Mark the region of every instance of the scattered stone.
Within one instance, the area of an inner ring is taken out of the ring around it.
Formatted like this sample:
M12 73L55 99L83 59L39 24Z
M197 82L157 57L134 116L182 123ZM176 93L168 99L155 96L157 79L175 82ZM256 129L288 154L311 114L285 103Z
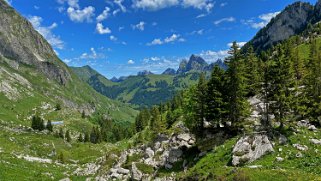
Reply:
M298 122L297 125L297 126L302 127L309 127L310 125L309 121L307 120L302 120Z
M165 164L165 168L168 169L172 169L173 166L170 164Z
M139 181L141 180L143 175L142 172L137 169L136 165L137 164L133 162L132 164L131 173L131 179L135 181Z
M284 161L284 158L280 157L276 157L276 159L279 163L280 162Z
M303 156L301 152L298 152L296 155L297 158L302 158Z
M65 179L58 180L61 181L72 181L68 178L63 178Z
M307 128L311 131L316 131L318 129L313 125L311 125Z
M321 145L321 138L320 140L316 139L310 139L310 142L314 144Z
M117 173L125 175L128 175L130 172L128 169L120 168L117 170Z
M295 147L297 149L301 151L305 151L309 149L308 148L306 145L294 144L293 143L293 147Z
M261 168L263 166L261 165L251 165L246 167L250 168L254 168L253 169L257 168Z
M189 135L191 134L181 134L176 137L180 140L188 141L193 138Z
M287 139L284 135L281 134L279 138L279 144L283 145L287 143L288 140Z
M281 148L278 149L280 153L281 152L284 150Z
M154 152L149 146L145 151L145 158L152 158L154 156Z

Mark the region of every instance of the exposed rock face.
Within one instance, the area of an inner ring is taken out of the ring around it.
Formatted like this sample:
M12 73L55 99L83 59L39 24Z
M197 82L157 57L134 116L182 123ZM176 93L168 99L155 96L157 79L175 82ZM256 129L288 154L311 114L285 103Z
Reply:
M176 73L176 71L174 69L170 68L167 69L161 74L166 75L175 75Z
M34 29L30 22L29 22L18 14L15 10L2 0L0 0L0 56L10 60L11 61L18 61L16 62L34 66L40 72L44 73L48 78L53 79L57 81L62 84L66 84L71 77L66 66L58 59L54 51L51 47L49 43Z
M190 56L189 61L183 60L180 64L178 71L177 69L177 74L184 73L192 70L199 71L203 71L206 66L208 66L208 65L204 59L199 56L193 55Z
M270 152L274 152L273 147L271 143L266 135L256 135L254 136L247 136L243 137L238 141L234 147L233 152L233 156L232 163L234 166L241 165L245 163L249 163L254 161L266 154Z
M313 11L313 6L308 3L297 2L287 7L278 15L273 19L271 21L266 27L260 30L257 34L244 48L245 49L250 45L252 45L256 51L264 50L271 47L271 46L292 36L302 32L306 27L312 17Z
M131 176L132 180L136 181L140 181L141 180L143 175L141 171L140 172L136 166L136 163L132 163Z

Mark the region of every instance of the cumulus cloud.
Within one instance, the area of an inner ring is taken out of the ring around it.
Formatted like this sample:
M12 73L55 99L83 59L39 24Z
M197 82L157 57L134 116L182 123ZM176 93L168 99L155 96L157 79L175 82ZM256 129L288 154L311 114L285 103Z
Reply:
M64 42L61 40L59 36L55 35L52 31L58 26L58 24L54 22L53 24L47 27L46 26L42 26L43 19L41 17L37 16L29 16L28 19L32 24L35 29L50 43L53 47L59 49L63 49L64 45Z
M234 22L235 20L235 18L233 17L226 17L228 18L223 18L213 22L215 23L213 24L218 25L224 22Z
M136 30L144 31L145 27L145 25L146 23L142 21L139 22L139 23L135 25L131 25L133 30L138 29Z
M91 6L89 6L82 9L76 9L72 7L69 7L67 10L68 15L71 21L78 22L84 22L84 21L88 22L92 22L92 18L94 17L95 8Z
M131 65L131 64L135 64L135 63L131 58L130 61L129 59L127 63Z
M220 4L220 7L224 7L228 5L228 3L226 2L224 2Z
M93 6L89 6L82 9L81 9L79 5L78 0L57 0L58 3L62 5L64 5L66 2L69 7L67 9L67 13L71 21L76 22L82 22L86 21L87 22L91 22L95 14L95 9ZM57 11L62 12L66 9L63 7L59 7Z
M202 51L200 54L200 56L204 58L207 62L215 62L219 59L223 59L222 60L226 58L229 54L228 55L228 50L222 50L216 51L209 50L205 51Z
M198 18L196 19L201 18L207 16L206 14L201 14L195 17Z
M237 44L239 47L243 47L247 42L237 42ZM227 46L230 47L234 44L231 42L232 43L228 43Z
M111 32L111 31L107 26L105 29L102 23L97 23L96 28L97 33L100 34L110 34Z
M108 18L110 9L109 7L105 7L104 11L96 18L97 22L100 22Z
M186 40L180 36L182 35L177 34L173 34L170 36L163 39L165 40L162 40L159 38L154 39L152 42L146 44L149 46L156 45L160 45L170 43L179 42L183 42Z
M258 18L260 21L258 22L256 22L252 19L247 20L243 20L243 24L249 25L253 28L258 29L265 27L270 21L273 18L279 14L281 12L274 12L272 13L268 13L260 15Z

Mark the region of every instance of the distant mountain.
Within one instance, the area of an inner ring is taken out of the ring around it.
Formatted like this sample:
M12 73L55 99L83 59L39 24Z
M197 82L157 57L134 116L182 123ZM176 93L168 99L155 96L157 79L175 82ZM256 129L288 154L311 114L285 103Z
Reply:
M136 74L139 76L152 75L153 75L153 73L149 71L145 70L143 71L141 71Z
M255 51L265 50L269 48L279 42L285 40L294 35L299 34L305 30L309 23L314 23L320 21L321 17L320 15L321 9L321 1L318 1L315 7L307 3L301 2L297 2L293 4L288 6L279 14L268 23L267 26L260 30L253 39L246 44L243 48L245 51L249 46L253 46Z
M193 54L188 61L183 60L180 64L180 67L177 71L170 68L166 69L161 75L154 74L147 70L140 72L135 76L115 78L115 77L109 80L102 75L98 73L88 66L81 67L72 69L81 79L85 81L98 92L110 98L129 103L142 107L147 106L147 107L158 104L162 102L165 102L173 97L177 92L186 88L196 83L201 72L205 71L209 74L212 69L215 65L220 65L224 70L227 67L221 59L214 63L209 64L202 58Z
M162 74L163 75L175 75L176 74L176 70L171 68L169 68L165 70Z
M204 59L199 56L193 55L192 54L188 61L184 60L181 62L177 71L177 74L185 73L189 71L203 71L208 64L207 63Z
M84 112L87 115L99 112L107 114L110 110L109 116L120 121L132 121L137 112L127 105L110 99L98 93L85 82L80 79L85 79L96 71L87 69L82 73L82 77L73 73L68 66L59 59L49 43L35 30L30 22L21 16L10 6L4 0L0 0L0 98L1 105L0 108L0 115L5 115L0 118L4 121L8 121L30 126L28 119L36 112L49 119L63 119L70 124L68 125L80 128L74 120L80 119L80 113ZM63 111L54 113L44 111L43 104L48 108L59 104ZM81 125L91 127L92 123L83 121Z

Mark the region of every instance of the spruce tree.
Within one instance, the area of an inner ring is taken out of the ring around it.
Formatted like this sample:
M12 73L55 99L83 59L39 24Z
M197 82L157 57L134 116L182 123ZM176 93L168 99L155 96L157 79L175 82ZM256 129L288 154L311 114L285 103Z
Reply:
M234 127L241 123L242 120L249 115L249 104L246 98L247 92L246 77L246 73L245 68L244 59L236 42L234 42L229 52L230 56L226 60L226 64L229 66L226 72L228 85L228 104L229 119Z
M274 54L272 58L273 60L270 71L270 88L269 92L271 96L271 100L270 105L272 111L275 116L277 121L281 122L281 129L283 126L283 124L287 117L287 116L291 110L292 102L294 97L294 93L293 89L294 85L294 71L293 71L289 54L290 47L287 45L284 47L279 45L275 47Z
M53 126L50 120L47 121L46 129L51 132L53 131Z
M209 80L207 84L206 103L207 107L206 108L206 119L207 121L211 121L215 126L216 123L216 125L223 121L225 117L227 112L226 92L225 88L224 71L225 70L221 69L217 64L213 69L210 80Z
M206 112L207 104L206 106L207 92L207 85L204 73L201 73L198 83L196 87L196 95L195 93L196 103L195 122L196 127L195 127L197 132L200 136L202 135L203 127L203 122L206 118Z
M65 137L67 142L71 142L72 138L71 140L70 130L67 130L65 134Z
M258 94L260 90L261 86L261 73L260 75L261 68L260 70L261 66L259 59L256 56L256 55L252 46L250 46L247 51L244 63L245 63L245 69L246 73L245 75L247 83L247 89L248 95L253 96Z

